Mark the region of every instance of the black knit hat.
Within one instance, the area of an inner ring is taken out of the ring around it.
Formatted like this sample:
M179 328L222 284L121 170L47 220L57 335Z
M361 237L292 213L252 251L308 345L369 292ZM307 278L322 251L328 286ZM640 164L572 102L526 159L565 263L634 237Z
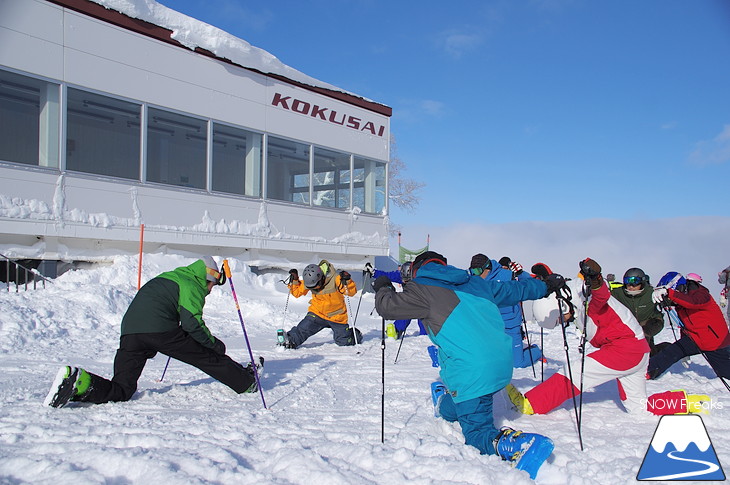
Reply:
M510 258L506 256L505 256L500 259L499 260L499 264L504 267L507 267L512 262Z
M447 262L447 258L440 254L436 252L432 251L427 251L422 253L415 258L411 266L411 276L415 277L418 269L424 264L428 262L437 262L446 266Z
M542 263L536 263L531 267L531 272L540 279L543 280L549 275L553 272L551 270L546 264Z
M472 257L469 269L476 268L481 268L487 270L492 270L492 265L491 261L485 254L479 253Z

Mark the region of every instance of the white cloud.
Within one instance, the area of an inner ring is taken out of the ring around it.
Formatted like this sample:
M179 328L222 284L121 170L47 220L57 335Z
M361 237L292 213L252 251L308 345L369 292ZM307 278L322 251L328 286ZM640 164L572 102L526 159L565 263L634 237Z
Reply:
M730 162L730 125L725 125L720 133L716 137L711 140L703 141L698 142L694 151L689 156L689 162L700 165L721 164Z
M438 39L439 46L450 56L456 59L461 58L464 54L480 45L482 43L483 39L482 35L475 33L470 33L454 30L450 30L441 33Z
M544 262L555 271L567 277L576 277L578 270L578 262L590 256L602 265L606 274L614 272L619 280L629 267L641 267L656 283L667 271L694 272L702 276L706 285L716 299L720 290L716 274L730 263L730 256L727 251L730 228L730 217L688 217L682 218L651 220L629 220L601 219L554 222L524 222L504 224L458 224L440 227L403 225L404 246L411 248L406 242L423 241L430 234L430 248L445 255L454 266L467 268L473 254L481 252L496 260L505 255L521 263L527 270L537 262Z

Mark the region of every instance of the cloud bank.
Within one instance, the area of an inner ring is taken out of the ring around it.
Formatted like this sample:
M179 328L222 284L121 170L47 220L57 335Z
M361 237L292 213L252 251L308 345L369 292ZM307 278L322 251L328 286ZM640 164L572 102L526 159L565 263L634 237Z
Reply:
M548 222L524 222L504 224L457 224L445 226L403 226L402 245L413 250L422 247L430 234L430 248L447 256L449 263L459 267L467 267L473 254L481 252L496 260L507 255L528 269L536 262L545 262L556 272L573 278L577 273L579 260L591 257L601 264L605 273L615 273L618 280L629 267L640 267L650 276L653 284L667 271L678 271L684 274L694 272L700 274L716 299L721 287L717 282L717 273L730 263L730 217L689 217L657 220L631 220L597 219L578 221Z

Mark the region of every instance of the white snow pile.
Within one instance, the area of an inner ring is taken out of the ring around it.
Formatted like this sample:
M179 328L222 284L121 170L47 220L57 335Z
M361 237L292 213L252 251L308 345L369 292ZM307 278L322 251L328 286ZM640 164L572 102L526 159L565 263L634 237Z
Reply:
M145 483L184 484L458 484L531 483L527 473L515 470L494 456L480 456L476 449L464 445L459 425L434 418L429 384L438 378L426 350L430 342L412 323L395 363L400 341L386 340L384 387L382 378L381 319L373 311L373 294L349 298L349 311L366 338L359 347L337 347L326 329L297 350L285 350L275 347L276 328L289 328L304 317L309 299L288 297L279 275L258 276L239 261L230 260L240 308L253 351L267 359L261 382L268 409L264 409L260 395L239 395L196 369L173 359L160 383L167 358L159 355L150 361L140 379L138 391L130 402L89 405L75 403L58 410L41 405L60 364L78 365L106 377L111 377L121 318L136 291L138 260L133 256L119 256L111 264L65 273L41 290L0 292L0 388L4 397L0 406L0 483L71 484ZM584 393L582 420L584 451L580 451L572 401L543 416L522 416L512 409L502 392L495 397L495 424L546 434L555 441L555 451L536 478L539 484L623 484L634 481L659 420L658 416L625 414L613 382ZM730 464L728 394L701 356L693 357L688 369L678 364L659 380L648 382L649 393L679 388L713 397L711 413L702 417L721 464ZM204 316L211 331L225 342L230 356L244 363L250 359L229 284L214 289L207 299ZM162 272L191 263L193 259L174 255L144 254L142 283ZM562 334L558 328L544 332L547 378L565 361ZM540 382L540 365L515 371L513 382L523 391ZM578 337L571 326L567 333L574 373L579 371ZM531 343L541 342L539 326L530 324ZM669 327L656 340L672 340ZM384 391L385 417L381 423L381 399Z

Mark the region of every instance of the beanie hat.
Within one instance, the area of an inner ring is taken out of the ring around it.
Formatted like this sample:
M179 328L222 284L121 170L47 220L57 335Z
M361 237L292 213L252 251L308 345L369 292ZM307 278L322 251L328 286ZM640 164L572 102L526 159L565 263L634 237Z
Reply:
M447 259L442 255L434 251L427 251L422 253L415 258L411 266L411 276L415 278L417 270L424 264L431 262L436 262L443 265L447 265Z
M202 259L206 266L206 280L217 284L221 284L221 274L215 261L212 256L204 256Z
M542 263L535 263L531 269L531 273L540 279L545 279L548 275L553 274L551 270L546 264Z
M499 260L499 264L502 266L507 267L512 262L510 258L506 256L505 256L500 259Z
M470 268L480 268L487 269L491 270L491 261L485 254L479 253L471 257Z

